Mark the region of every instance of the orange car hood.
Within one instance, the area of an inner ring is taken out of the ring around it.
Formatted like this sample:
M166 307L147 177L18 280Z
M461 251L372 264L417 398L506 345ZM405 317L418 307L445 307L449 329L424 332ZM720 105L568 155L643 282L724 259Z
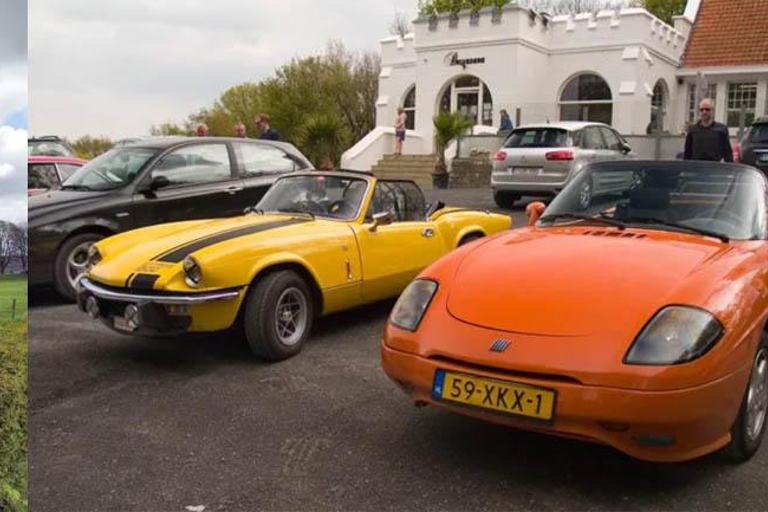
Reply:
M465 257L456 270L447 303L449 313L459 320L476 325L511 332L553 336L586 336L635 329L638 318L649 319L661 307L691 294L677 293L685 286L686 278L723 257L733 247L713 239L668 232L628 230L624 231L575 228L532 229L528 228L499 237L479 246ZM626 236L604 236L608 233Z

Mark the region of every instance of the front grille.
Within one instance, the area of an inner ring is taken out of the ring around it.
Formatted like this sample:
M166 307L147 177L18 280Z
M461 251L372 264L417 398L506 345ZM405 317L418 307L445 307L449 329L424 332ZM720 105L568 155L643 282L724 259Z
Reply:
M520 371L494 366L481 365L464 361L457 360L443 356L434 356L427 358L434 361L443 362L470 370L477 370L496 374L502 377L508 377L513 380L516 378L521 378L580 385L584 383L571 376L533 372Z

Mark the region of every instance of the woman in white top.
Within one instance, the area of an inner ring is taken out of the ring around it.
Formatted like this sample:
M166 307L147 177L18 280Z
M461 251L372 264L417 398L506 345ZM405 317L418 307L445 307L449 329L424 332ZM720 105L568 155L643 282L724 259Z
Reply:
M398 115L397 116L394 128L395 128L395 150L394 152L395 156L400 156L402 152L403 143L405 139L406 129L407 114L405 112L403 107L399 107L397 110Z

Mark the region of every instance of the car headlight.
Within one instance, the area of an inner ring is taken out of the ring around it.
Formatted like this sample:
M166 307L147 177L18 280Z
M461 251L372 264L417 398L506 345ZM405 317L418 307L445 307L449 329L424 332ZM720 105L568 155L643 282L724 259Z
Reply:
M95 245L91 245L88 250L87 257L87 261L86 263L88 270L102 261L102 255L98 249Z
M401 295L395 305L390 318L390 322L394 325L403 329L411 331L415 331L418 327L433 297L437 290L438 285L435 281L418 279L410 283Z
M185 282L191 287L195 287L199 286L203 276L201 267L198 261L193 256L187 256L183 261L183 268L185 276Z
M659 311L643 329L633 343L624 360L626 364L649 365L675 365L692 361L706 354L719 340L725 331L720 321L707 311L685 306L668 306Z

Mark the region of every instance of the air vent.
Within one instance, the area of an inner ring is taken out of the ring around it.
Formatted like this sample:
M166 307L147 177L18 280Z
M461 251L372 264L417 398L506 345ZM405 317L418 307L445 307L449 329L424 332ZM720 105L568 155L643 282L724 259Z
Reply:
M625 233L618 231L604 231L600 230L594 231L590 230L583 233L583 235L588 236L600 236L614 238L623 238L627 239L629 238L640 239L648 237L644 234Z

